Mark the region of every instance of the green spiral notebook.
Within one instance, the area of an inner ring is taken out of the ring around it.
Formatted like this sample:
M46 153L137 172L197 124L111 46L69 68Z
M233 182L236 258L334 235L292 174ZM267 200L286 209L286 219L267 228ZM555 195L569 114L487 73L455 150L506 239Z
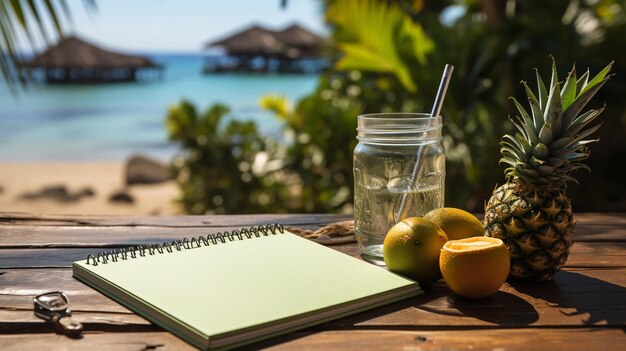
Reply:
M422 292L417 283L375 266L285 231L279 224L244 229L156 245L148 245L100 253L73 264L73 273L75 277L152 322L171 332L190 344L202 349L219 349L235 347L328 321L420 294Z

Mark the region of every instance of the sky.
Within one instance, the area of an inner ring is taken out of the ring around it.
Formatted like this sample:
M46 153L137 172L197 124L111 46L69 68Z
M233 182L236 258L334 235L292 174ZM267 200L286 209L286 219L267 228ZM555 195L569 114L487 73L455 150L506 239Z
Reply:
M71 32L95 43L111 48L133 51L180 52L199 52L207 42L220 38L250 24L261 24L275 30L296 22L318 34L325 34L320 0L289 0L285 9L280 7L281 0L135 0L128 1L120 0L96 0L97 11L88 11L81 0L67 0L73 16L70 26Z

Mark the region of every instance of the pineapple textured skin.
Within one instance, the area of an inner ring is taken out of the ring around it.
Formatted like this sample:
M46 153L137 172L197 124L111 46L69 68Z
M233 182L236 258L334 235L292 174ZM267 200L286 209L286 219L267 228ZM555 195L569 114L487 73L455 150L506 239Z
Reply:
M573 243L573 231L575 224L573 217L570 201L563 191L545 186L528 184L518 178L508 182L495 190L485 208L485 235L503 240L508 248L511 255L511 268L509 277L523 280L538 281L550 280L554 274L560 270L567 260L570 248Z
M517 130L515 134L503 135L501 143L501 162L509 166L505 171L507 183L496 189L485 207L485 235L503 240L508 248L511 256L510 277L534 281L550 280L566 262L573 239L574 220L570 201L565 194L568 182L578 183L573 174L580 169L591 170L583 161L590 157L588 145L598 141L589 137L600 128L601 123L593 124L604 108L583 111L590 100L609 79L613 61L592 78L588 70L579 79L573 66L564 83L558 80L556 65L553 59L550 83L546 85L537 71L537 91L533 91L526 83L522 82L528 99L529 109L524 108L516 99L512 99L519 113L512 121Z

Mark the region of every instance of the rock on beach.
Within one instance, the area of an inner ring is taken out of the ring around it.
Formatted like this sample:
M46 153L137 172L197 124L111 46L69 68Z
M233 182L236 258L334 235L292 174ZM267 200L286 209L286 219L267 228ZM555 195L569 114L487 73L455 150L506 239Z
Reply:
M126 163L125 180L127 185L140 184L152 184L164 182L171 179L167 166L157 161L141 155L133 155Z

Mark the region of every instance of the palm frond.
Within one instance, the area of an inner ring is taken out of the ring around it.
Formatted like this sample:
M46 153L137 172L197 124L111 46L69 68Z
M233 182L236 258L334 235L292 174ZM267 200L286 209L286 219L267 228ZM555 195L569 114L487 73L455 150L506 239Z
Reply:
M342 70L361 70L393 74L407 91L413 92L417 91L417 86L411 74L411 65L425 65L427 56L434 48L432 40L425 34L421 26L415 22L395 4L372 0L338 0L330 5L327 11L327 20L336 26L340 34L335 39L344 56L336 63L336 68Z
M35 49L38 40L48 44L55 37L62 38L67 27L67 23L71 18L71 12L66 0L0 0L0 73L13 93L18 85L23 83L19 70L20 50L27 49ZM96 4L94 0L83 0L84 6L89 10L96 10Z

